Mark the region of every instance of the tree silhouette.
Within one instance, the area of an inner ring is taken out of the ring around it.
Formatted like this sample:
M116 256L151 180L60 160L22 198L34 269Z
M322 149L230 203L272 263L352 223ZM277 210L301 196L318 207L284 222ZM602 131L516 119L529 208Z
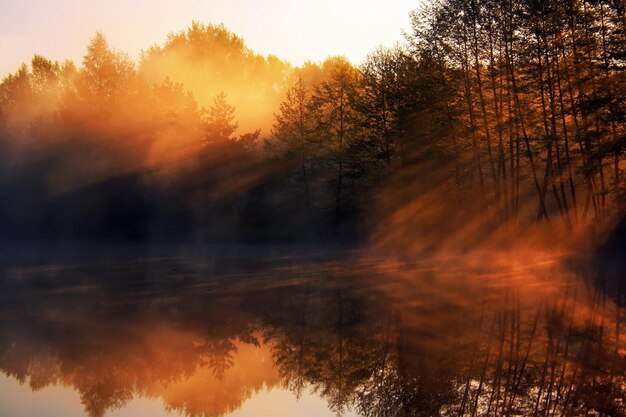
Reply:
M225 93L221 92L213 99L213 103L208 110L206 118L207 122L207 134L208 140L218 142L232 139L232 134L238 129L238 123L234 122L235 114L235 108L227 103Z
M118 98L117 96L125 92L129 89L130 83L134 77L134 64L127 56L120 52L113 51L109 46L102 32L97 32L88 44L87 53L83 58L83 65L80 72L79 85L81 88L80 92L86 100L94 104L106 104Z

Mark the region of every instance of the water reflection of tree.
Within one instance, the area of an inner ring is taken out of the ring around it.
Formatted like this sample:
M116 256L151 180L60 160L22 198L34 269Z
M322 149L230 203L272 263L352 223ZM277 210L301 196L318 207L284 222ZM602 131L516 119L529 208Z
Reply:
M110 410L124 406L133 396L162 397L171 409L190 415L220 415L238 408L240 403L267 385L275 385L278 381L269 364L262 372L244 372L240 369L233 369L242 346L260 347L255 335L257 321L238 306L240 298L227 296L223 293L207 296L202 290L192 297L185 294L199 285L199 281L191 278L182 283L168 270L157 272L140 267L131 269L132 278L109 265L101 271L93 270L36 273L24 280L7 278L2 280L0 326L0 367L4 373L30 385L34 391L58 383L76 387L88 416L101 416ZM243 349L246 354L257 361L258 350ZM208 404L210 397L202 391L211 387L216 394ZM188 384L190 380L205 387L200 390Z
M625 415L626 371L616 303L595 283L581 283L561 272L557 280L533 282L533 277L523 277L527 287L543 282L539 296L523 287L498 286L503 276L459 268L464 278L408 264L384 273L368 264L339 265L331 263L310 266L261 268L254 264L252 275L245 265L217 274L210 268L186 266L163 271L161 266L135 268L130 282L127 275L99 271L95 281L78 271L58 273L56 285L38 275L19 280L3 277L1 297L0 331L0 369L36 390L58 382L77 388L89 416L102 416L109 410L123 406L135 395L162 398L169 408L190 416L220 415L233 410L260 389L280 382L299 396L310 389L326 400L336 414L351 409L363 416L419 416L580 415L594 411L603 415ZM259 367L259 360L266 350L270 364ZM95 282L97 289L71 290Z
M610 320L613 314L606 295L595 286L559 280L562 292L550 297L539 296L521 301L516 288L491 291L482 286L487 304L476 303L459 307L451 314L466 327L454 337L445 336L450 324L445 317L449 312L435 309L454 308L453 294L439 294L443 299L414 308L381 297L379 293L363 294L344 278L330 296L311 297L310 290L289 297L287 303L279 306L290 314L278 317L279 323L272 323L270 337L275 343L275 358L286 384L297 393L308 385L327 400L333 410L339 413L348 406L364 416L419 415L578 415L594 412L604 415L624 415L626 393L624 356L617 353L623 344L616 329L615 337L608 334L620 324ZM430 327L423 323L424 315L431 321Z
M327 401L332 411L340 413L351 407L361 415L433 415L452 394L449 373L449 359L440 354L436 361L431 352L415 343L422 341L404 335L401 317L389 310L380 299L380 293L363 288L348 277L326 277L330 282L328 288L312 290L309 286L298 290L291 289L289 297L279 297L270 303L274 309L288 314L269 316L266 337L274 348L274 358L286 385L298 395L308 386Z

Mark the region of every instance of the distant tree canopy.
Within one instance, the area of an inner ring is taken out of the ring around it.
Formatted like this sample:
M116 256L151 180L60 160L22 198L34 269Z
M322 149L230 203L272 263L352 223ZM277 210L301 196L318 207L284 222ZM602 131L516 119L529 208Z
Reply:
M215 94L213 103L206 109L198 105L194 96L181 84L169 78L151 84L127 56L110 48L102 33L97 33L89 44L81 67L77 69L70 61L59 65L35 54L29 69L25 64L15 73L5 77L0 86L2 173L3 182L0 188L4 203L0 215L0 221L6 224L2 232L3 237L14 239L143 239L157 237L168 239L194 238L193 225L201 224L193 216L193 212L204 212L197 205L217 190L209 184L219 184L222 191L237 183L236 173L219 168L229 160L237 161L236 167L247 170L259 134L258 130L235 137L235 109L228 103L226 93ZM224 176L220 181L210 176ZM214 172L207 172L209 165Z
M222 25L205 25L194 21L187 30L170 34L163 46L152 46L142 53L138 71L151 83L159 83L168 77L176 82L182 83L186 89L193 91L196 98L202 106L212 105L213 97L223 91L227 93L230 101L243 117L240 121L242 128L246 130L260 129L269 130L273 113L282 99L286 83L291 69L290 65L274 56L263 57L249 50L242 39L229 31Z
M439 0L412 13L412 31L404 45L375 49L359 67L339 56L295 68L273 56L263 57L248 50L242 39L219 26L194 23L186 30L170 35L164 45L146 49L137 67L126 55L110 48L101 32L90 41L81 66L53 62L39 55L0 82L0 168L2 172L0 221L4 238L84 238L181 239L198 241L287 240L370 237L394 241L449 238L493 233L505 225L525 226L542 221L571 232L623 216L626 65L624 9L619 2L566 0L549 3Z

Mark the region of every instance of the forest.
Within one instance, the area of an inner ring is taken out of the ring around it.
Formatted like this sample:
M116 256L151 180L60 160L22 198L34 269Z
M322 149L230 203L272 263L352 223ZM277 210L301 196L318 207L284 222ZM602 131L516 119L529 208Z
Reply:
M147 47L137 62L108 45L105 35L98 31L87 46L82 63L55 62L38 54L0 82L0 241L305 242L363 242L430 247L447 243L463 246L481 241L503 242L514 236L535 234L548 241L573 241L622 224L626 202L625 162L626 114L626 6L622 0L435 0L411 12L411 28L401 45L374 48L364 61L356 65L340 55L297 67L275 56L260 56L222 25L193 22L189 28L169 35L164 44Z

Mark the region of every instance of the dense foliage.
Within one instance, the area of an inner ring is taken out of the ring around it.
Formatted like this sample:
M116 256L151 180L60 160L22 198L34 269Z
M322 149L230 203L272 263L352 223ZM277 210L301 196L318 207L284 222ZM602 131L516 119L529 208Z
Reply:
M478 0L438 0L412 13L412 30L405 45L375 49L358 68L340 56L294 68L276 58L256 55L224 27L194 23L188 30L170 35L164 46L153 46L143 53L138 67L125 55L111 49L99 32L89 44L80 69L71 62L57 63L35 54L31 64L4 78L0 86L1 234L9 239L144 239L207 241L302 240L330 238L392 237L408 235L490 233L505 226L547 222L572 232L621 217L624 204L624 149L626 106L626 21L623 2L567 0L550 2Z

